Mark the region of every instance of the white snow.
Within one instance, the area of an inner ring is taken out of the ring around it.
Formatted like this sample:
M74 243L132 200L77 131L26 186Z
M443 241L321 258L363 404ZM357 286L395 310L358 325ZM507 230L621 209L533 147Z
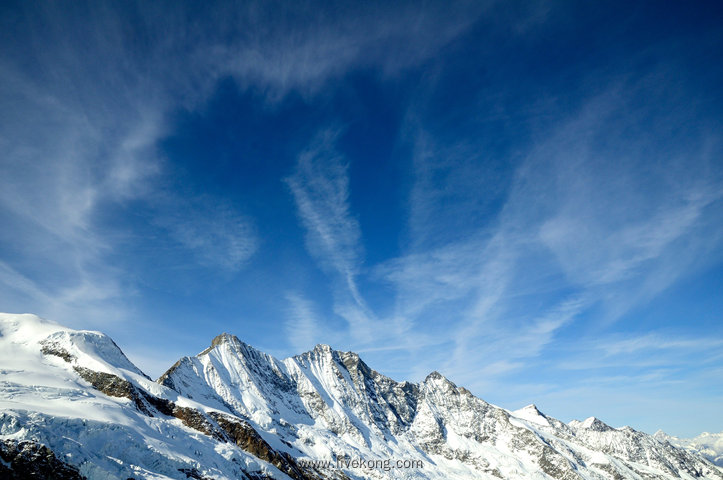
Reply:
M550 426L550 424L546 417L542 415L534 404L531 404L521 409L511 412L516 417L538 425Z
M136 410L129 399L107 396L96 390L75 373L71 364L56 356L41 354L42 345L51 343L76 357L73 364L98 371L115 374L141 386L152 387L155 394L163 393L185 406L207 408L149 380L129 361L108 337L98 332L75 331L32 315L0 314L0 439L34 439L67 456L66 460L81 466L81 473L91 479L116 479L120 478L167 479L185 478L178 468L195 468L205 475L220 479L242 478L242 470L270 472L277 478L288 478L276 468L229 444L219 446L219 442L185 426L177 418L147 417Z
M219 411L245 418L273 448L299 458L323 460L343 454L352 459L391 459L423 461L422 470L344 468L350 479L430 479L547 478L541 469L540 456L544 453L557 466L585 479L609 478L611 468L628 478L692 479L685 469L671 470L672 448L667 443L628 428L611 429L593 417L567 425L543 414L533 405L511 412L482 401L435 372L419 384L397 383L368 369L355 354L335 351L324 344L307 353L279 361L226 334L213 341L215 346L194 357L184 357L165 379L175 390L151 381L124 356L111 339L99 332L75 331L31 315L0 314L0 439L33 439L45 444L76 466L91 480L109 478L177 479L186 477L178 469L197 469L200 474L217 479L244 478L243 471L258 471L277 479L289 478L274 467L231 444L220 442L182 424L177 418L141 414L129 399L105 396L79 377L74 366L116 375L151 394L200 411ZM683 445L688 450L720 448L721 434L706 434ZM702 470L705 478L717 478L714 467L688 452L685 460L692 469ZM55 351L57 355L41 353L42 347Z
M654 433L654 437L662 441L667 441L673 445L683 448L687 450L701 455L720 467L723 467L723 432L717 433L704 432L693 438L686 439L668 435L661 431Z

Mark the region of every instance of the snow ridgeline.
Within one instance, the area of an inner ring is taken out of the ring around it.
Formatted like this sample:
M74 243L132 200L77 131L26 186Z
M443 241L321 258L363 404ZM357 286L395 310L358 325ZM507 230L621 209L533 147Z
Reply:
M0 475L27 475L27 464L54 472L55 478L118 479L260 479L480 479L493 478L624 479L723 478L722 471L691 449L674 447L667 439L650 436L627 427L615 429L594 418L566 424L541 413L534 405L512 412L485 402L435 372L419 383L397 382L370 369L357 355L321 345L309 352L279 361L227 334L216 337L209 348L194 357L183 357L154 383L132 364L110 338L98 332L72 330L31 315L0 314ZM402 459L415 468L368 468L385 464L388 459Z

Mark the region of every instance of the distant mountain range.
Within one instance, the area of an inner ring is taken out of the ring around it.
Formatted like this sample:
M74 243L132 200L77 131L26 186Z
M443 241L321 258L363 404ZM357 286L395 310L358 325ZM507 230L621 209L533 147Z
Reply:
M659 432L651 436L628 427L612 428L594 417L566 424L544 414L533 405L512 412L488 403L434 371L421 383L397 382L371 369L353 352L339 352L324 344L300 355L280 360L257 350L229 334L218 335L207 349L195 356L182 358L155 382L138 369L106 334L73 330L31 315L0 314L0 478L95 479L385 479L692 479L723 479L723 471L712 462L721 463L721 435L705 434L693 440L681 440Z
M689 439L683 439L673 436L668 435L660 430L653 435L656 439L664 442L668 442L674 445L703 456L718 466L723 467L723 432L719 433L713 433L705 432L695 438Z

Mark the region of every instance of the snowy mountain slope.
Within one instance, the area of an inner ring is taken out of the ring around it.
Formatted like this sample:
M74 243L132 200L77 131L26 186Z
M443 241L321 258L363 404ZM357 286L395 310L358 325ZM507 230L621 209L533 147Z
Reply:
M421 383L398 382L373 371L354 353L336 351L323 344L299 356L278 360L225 333L215 338L210 347L194 357L183 357L155 383L134 366L109 337L97 332L75 331L30 315L0 314L0 477L27 478L31 472L42 478L228 479L261 478L307 480L326 478L349 479L478 479L495 478L622 479L723 478L720 470L698 455L629 428L614 429L594 418L568 425L542 413L533 405L511 412L485 402L434 371Z
M312 351L280 361L247 345L232 335L225 334L216 338L208 349L194 357L184 357L160 378L159 382L187 396L250 419L258 430L267 437L276 436L279 449L287 448L290 454L311 459L336 459L341 452L348 457L374 459L395 458L422 462L425 468L371 472L350 468L344 470L350 477L365 478L518 478L723 478L718 469L697 457L629 428L613 429L594 418L568 425L544 415L533 405L512 413L487 403L435 372L420 383L396 382L372 370L354 353L337 351L321 344Z
M659 430L654 435L655 438L663 442L668 442L673 445L687 450L700 455L706 458L716 465L723 467L723 432L717 433L713 433L705 432L698 436L690 439L682 439L674 436L670 436Z
M243 420L183 398L177 393L151 381L130 362L110 338L98 332L74 331L31 315L0 314L0 441L0 453L4 469L30 462L33 452L47 448L54 453L56 473L69 465L71 473L56 478L73 478L72 471L91 479L144 478L153 479L186 478L189 474L194 478L232 479L243 478L290 478L279 469L292 470L294 465L265 444ZM294 478L317 478L298 471Z

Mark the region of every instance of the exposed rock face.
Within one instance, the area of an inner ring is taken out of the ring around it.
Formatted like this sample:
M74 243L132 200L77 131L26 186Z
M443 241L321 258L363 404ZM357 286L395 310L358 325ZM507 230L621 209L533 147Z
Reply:
M76 357L72 355L66 350L62 347L56 344L48 342L42 343L41 353L47 355L51 355L56 356L64 360L69 363L75 362Z
M0 465L0 478L11 480L43 479L48 480L87 480L79 473L78 469L58 459L54 453L46 446L32 441L24 441L2 440L0 444L0 457L2 461Z
M214 412L206 413L196 409L177 405L173 402L150 393L129 381L113 374L95 371L74 364L73 369L96 389L108 396L126 398L131 400L137 410L148 416L163 415L179 419L185 425L222 442L232 442L247 452L275 466L294 480L311 480L319 478L315 473L306 471L298 466L294 458L287 454L275 451L248 422L230 415ZM77 358L59 345L49 342L44 342L41 352L46 355L56 356L71 364L75 363ZM207 479L194 468L178 469L189 478Z
M298 356L279 361L248 346L232 335L225 334L214 339L211 346L196 357L184 357L160 378L159 382L181 393L230 410L236 416L249 418L260 431L277 436L310 458L333 458L341 452L354 452L358 455L423 458L425 462L439 458L468 469L462 478L520 478L543 472L547 477L568 480L583 478L723 478L712 465L630 428L615 429L594 418L568 425L546 416L533 405L515 415L475 397L466 389L458 387L436 371L420 383L396 382L372 370L353 352L337 352L324 344ZM436 478L425 471L413 472L419 478ZM518 467L517 458L525 458L527 471ZM380 478L396 478L394 472L386 476L380 472Z
M37 317L0 315L0 359L3 363L0 399L1 478L177 479L216 480L247 479L482 479L497 478L614 479L723 479L722 471L698 455L627 427L614 429L595 417L565 424L541 412L533 405L511 412L488 403L434 371L419 383L397 382L373 370L354 352L339 352L323 344L299 356L278 360L249 346L230 334L219 335L199 356L182 358L155 383L140 372L110 339L97 332L80 332L41 322ZM407 462L398 467L394 460Z
M200 472L194 468L182 468L177 470L186 476L185 478L197 480L215 480L205 476L203 476Z
M152 415L148 403L144 401L144 396L139 389L129 382L115 375L102 372L97 372L84 367L74 366L74 370L85 380L89 382L93 387L107 395L114 397L123 397L132 400L135 405L139 410L148 415Z
M287 454L275 451L248 422L235 417L217 412L204 413L196 409L179 406L168 400L154 396L130 383L114 375L75 366L74 368L80 376L104 394L115 397L123 397L132 400L137 409L147 415L162 414L180 419L183 424L215 439L224 442L231 441L247 452L275 466L295 480L312 480L318 478L315 474L306 472L298 466L294 458ZM65 355L44 351L42 353L60 356L67 361L73 361ZM193 478L203 478L194 476L198 473L188 469L185 473Z
M217 412L211 412L210 415L218 424L223 431L227 434L228 438L245 451L250 453L257 457L270 463L286 474L294 480L311 480L319 478L316 474L303 470L297 463L288 453L275 451L259 434L249 423L235 417Z

